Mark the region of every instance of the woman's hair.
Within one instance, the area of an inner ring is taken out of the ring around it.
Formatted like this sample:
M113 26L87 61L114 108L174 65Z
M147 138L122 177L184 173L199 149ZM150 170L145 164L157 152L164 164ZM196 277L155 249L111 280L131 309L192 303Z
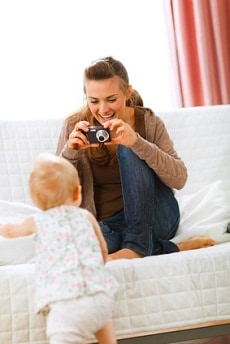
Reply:
M127 99L126 104L126 106L139 106L143 107L144 105L143 99L142 98L138 92L137 90L133 89L131 95L129 99Z
M79 177L76 169L70 162L63 158L47 153L42 153L37 156L35 160L30 174L29 181L29 185L30 193L32 200L40 209L45 210L64 204L74 193L79 186Z
M109 56L110 57L101 58L95 61L93 61L91 65L84 70L84 81L89 80L103 80L115 77L117 77L120 79L123 90L126 91L129 86L129 79L127 71L123 64L119 61L114 59L113 57ZM84 93L85 91L85 86L84 88Z
M98 59L94 61L89 67L85 68L84 73L84 81L89 80L103 80L115 77L119 78L121 83L121 87L124 92L128 89L129 85L129 78L128 73L126 69L123 64L119 61L110 56ZM130 98L126 102L126 106L134 106L136 105L143 106L143 101L141 97L137 91L133 90ZM85 85L84 87L84 94L85 92Z

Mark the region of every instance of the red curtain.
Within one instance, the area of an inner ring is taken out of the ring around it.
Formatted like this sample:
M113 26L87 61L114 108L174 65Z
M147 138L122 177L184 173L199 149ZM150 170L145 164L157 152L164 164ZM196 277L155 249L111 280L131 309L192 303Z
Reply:
M206 105L225 104L230 104L230 0L164 0L167 27L170 46L172 67L173 71L174 98L174 105L180 107Z

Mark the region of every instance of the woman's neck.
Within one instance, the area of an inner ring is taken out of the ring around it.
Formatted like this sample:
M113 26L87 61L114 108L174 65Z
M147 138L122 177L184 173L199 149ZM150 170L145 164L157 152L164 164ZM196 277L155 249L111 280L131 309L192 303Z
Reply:
M121 115L120 118L122 120L128 124L134 129L135 127L135 121L134 108L132 107L126 107L125 110L124 114Z

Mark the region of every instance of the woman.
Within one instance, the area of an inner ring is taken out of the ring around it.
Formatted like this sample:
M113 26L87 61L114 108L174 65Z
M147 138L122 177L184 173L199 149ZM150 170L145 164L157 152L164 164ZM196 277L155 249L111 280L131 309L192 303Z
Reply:
M56 154L60 155L70 161L78 170L83 189L83 200L81 206L87 208L96 216L108 246L109 254L109 259L134 258L167 253L213 245L212 239L199 237L177 245L169 240L175 236L179 224L180 216L178 204L172 189L180 189L184 186L187 179L187 171L183 161L179 158L162 120L153 113L151 109L136 105L141 98L129 83L128 73L121 62L111 57L107 57L97 60L84 70L84 91L86 98L86 106L66 119L61 131ZM111 140L105 142L95 143L89 143L89 126L98 126L99 124L110 131Z

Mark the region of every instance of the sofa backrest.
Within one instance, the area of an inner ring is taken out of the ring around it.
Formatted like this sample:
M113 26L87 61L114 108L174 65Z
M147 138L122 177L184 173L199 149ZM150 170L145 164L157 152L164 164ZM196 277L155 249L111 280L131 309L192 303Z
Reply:
M218 105L214 106L209 106L197 107L174 109L166 113L157 112L164 121L172 139L174 141L176 150L187 166L188 172L188 180L185 187L178 193L182 195L197 192L202 188L219 180L223 183L230 202L230 105Z
M62 123L62 119L39 119L37 120L21 120L13 121L1 120L0 123L0 200L20 202L32 204L31 202L28 190L28 177L32 162L36 155L42 152L48 152L55 153L58 137Z
M230 198L230 105L219 105L221 106L199 107L174 109L169 111L158 111L157 113L163 120L174 142L176 150L187 166L189 177L186 186L179 193L183 195L199 191L199 189L218 180L222 180L226 191ZM1 120L0 123L0 200L23 202L31 204L27 186L28 176L33 159L38 153L46 151L55 153L56 146L63 119L40 119L38 120L19 120L15 121Z

